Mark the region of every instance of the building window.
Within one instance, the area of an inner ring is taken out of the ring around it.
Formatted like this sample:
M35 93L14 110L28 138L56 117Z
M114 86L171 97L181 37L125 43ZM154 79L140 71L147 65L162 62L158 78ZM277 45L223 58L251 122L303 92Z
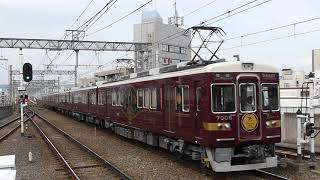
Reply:
M176 87L176 110L179 112L189 112L190 108L190 104L189 91L189 87L187 86L180 86Z
M137 102L137 106L138 108L142 108L143 106L143 90L142 89L138 89L137 92L138 101Z
M169 52L169 45L162 44L162 51Z
M212 85L211 92L212 90L212 111L215 112L233 112L236 110L235 99L235 85Z
M170 46L169 49L170 52L176 53L180 53L180 48L176 46Z
M180 53L183 54L187 54L187 49L183 47L180 47Z
M162 62L163 65L167 65L171 64L171 59L169 58L162 58L163 61Z

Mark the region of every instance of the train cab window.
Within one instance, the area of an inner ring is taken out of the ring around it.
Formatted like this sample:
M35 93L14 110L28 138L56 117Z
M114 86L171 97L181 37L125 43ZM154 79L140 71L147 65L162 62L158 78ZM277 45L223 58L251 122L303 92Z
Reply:
M270 111L274 110L278 110L279 109L279 105L278 86L277 84L263 84L262 87L262 96L263 102L262 100L263 106L263 110L265 111L270 110Z
M240 84L240 103L241 111L244 112L254 112L256 109L256 93L255 95L256 89L255 84Z
M144 94L144 99L143 97L144 101L143 104L143 108L147 108L147 110L150 106L150 93L149 89L144 89L143 96Z
M236 111L235 96L235 85L217 84L218 85L213 84L212 87L211 92L212 90L212 111L215 112L221 113L222 112L234 112Z
M196 103L197 111L200 111L200 107L202 95L202 88L201 87L197 87L196 90Z
M142 108L143 106L143 90L142 89L138 89L137 92L138 101L137 102L137 106L138 108Z
M187 86L178 86L176 89L176 110L179 112L189 112L190 108L190 104L189 91L189 87Z

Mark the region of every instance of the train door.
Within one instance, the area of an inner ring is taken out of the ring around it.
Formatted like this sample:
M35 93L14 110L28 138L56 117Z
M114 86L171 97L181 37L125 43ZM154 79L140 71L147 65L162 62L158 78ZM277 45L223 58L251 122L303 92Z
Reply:
M203 88L200 86L202 86L202 82L201 81L198 81L194 82L195 102L195 110L194 117L195 115L194 130L195 134L197 137L201 126L201 120L200 113L203 108L201 105L202 103Z
M164 90L164 102L163 106L164 110L164 130L168 132L173 133L175 132L175 118L174 120L175 114L175 87L172 85L165 85Z
M260 82L259 77L255 75L241 75L237 77L238 93L238 109L239 107L238 114L238 136L240 141L253 140L257 140L261 139L262 133L261 119L260 108L260 95L259 91L260 85L259 87Z

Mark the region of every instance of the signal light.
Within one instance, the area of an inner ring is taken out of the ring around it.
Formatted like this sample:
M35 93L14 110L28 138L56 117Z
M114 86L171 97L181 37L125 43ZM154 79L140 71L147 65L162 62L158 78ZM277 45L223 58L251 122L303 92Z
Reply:
M314 132L314 123L308 122L307 121L305 128L306 126L306 134L307 136L311 136Z
M29 63L25 63L23 66L23 78L25 82L29 82L32 81L32 65Z

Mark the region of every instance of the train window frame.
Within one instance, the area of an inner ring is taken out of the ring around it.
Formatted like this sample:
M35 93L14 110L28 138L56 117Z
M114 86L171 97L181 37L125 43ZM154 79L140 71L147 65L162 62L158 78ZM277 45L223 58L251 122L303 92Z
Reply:
M122 90L117 91L119 92L119 100L118 105L121 107L123 107L124 103L124 91Z
M238 102L236 97L237 93L237 87L235 83L212 83L210 86L210 90L211 112L214 114L227 114L236 113L237 111L237 102ZM236 110L228 112L226 111L222 112L218 112L213 110L213 92L212 90L213 86L218 86L221 85L232 85L234 88L234 109Z
M254 87L254 93L255 107L254 111L242 111L241 100L242 99L239 99L240 112L243 113L253 113L257 112L257 87L256 83L240 83L239 86L239 90L238 88L239 93L239 97L241 98L241 86L244 85L253 85Z
M177 112L182 112L186 113L190 112L190 106L191 102L190 95L190 86L188 85L177 85L175 88L175 96L176 110ZM188 92L189 102L187 111L185 108L184 95L184 89L183 89L184 87L188 88ZM178 110L177 94L177 88L180 88L181 86L181 111L180 110L179 108Z
M136 91L137 95L137 108L143 108L144 98L144 96L143 89L137 89L137 93ZM141 92L142 96L142 104L141 105L143 106L140 106L139 101L139 92Z
M273 112L280 111L280 87L278 83L261 83L261 106L262 112L270 112L270 110L265 110L263 106L264 106L263 91L263 85L277 85L278 91L278 109L272 110L271 111Z

